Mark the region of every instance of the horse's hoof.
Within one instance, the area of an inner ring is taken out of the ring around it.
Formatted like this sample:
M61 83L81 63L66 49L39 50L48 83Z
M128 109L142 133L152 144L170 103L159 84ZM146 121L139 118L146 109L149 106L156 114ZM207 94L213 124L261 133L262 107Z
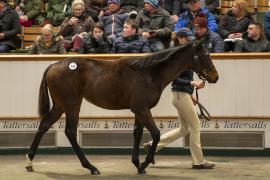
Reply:
M151 163L154 165L155 164L155 160L153 159Z
M140 164L140 161L138 159L134 159L133 161L132 159L132 162L136 168L139 168Z
M146 174L146 172L145 168L143 168L142 164L141 164L138 169L138 174Z
M94 169L96 170L92 170L91 173L93 175L98 175L102 174L98 171L100 170Z
M146 174L146 170L144 169L140 169L139 167L138 172L138 174Z
M33 172L34 171L32 166L27 166L25 167L28 172Z

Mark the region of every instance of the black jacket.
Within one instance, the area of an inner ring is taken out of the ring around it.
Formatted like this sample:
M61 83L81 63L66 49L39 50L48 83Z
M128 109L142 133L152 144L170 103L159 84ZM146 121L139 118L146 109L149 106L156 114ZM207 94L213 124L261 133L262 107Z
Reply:
M127 37L125 37L121 36L116 39L113 44L112 53L147 53L151 52L150 47L148 40L137 34Z
M82 43L80 48L79 49L79 53L82 54L93 54L104 53L108 53L110 48L110 44L107 38L103 37L103 38L99 40L95 39L92 35L89 35L83 39L83 43Z
M4 35L4 39L0 40L0 44L5 44L10 46L14 48L16 47L15 44L16 35L20 33L21 31L20 23L18 14L14 10L7 8L4 12L0 14L0 30L1 34L3 31Z
M185 71L178 76L172 83L172 88L171 86L172 91L183 92L190 93L188 94L192 95L194 88L195 87L191 86L191 81L193 81L193 73L194 75L193 71L189 70L187 71Z
M228 35L232 33L242 33L246 32L250 23L254 22L254 20L251 14L250 13L246 13L244 17L242 19L238 20L237 19L233 14L232 11L228 11L225 15L221 17L218 27L218 31L221 36L223 39L227 38Z
M222 38L221 39L220 35L208 29L204 37L204 45L209 52L212 53L220 53L224 52L224 42ZM199 39L199 37L196 38Z
M235 46L235 52L270 52L270 42L264 38L261 38L256 41L250 38L246 39L241 40L243 41L238 41Z

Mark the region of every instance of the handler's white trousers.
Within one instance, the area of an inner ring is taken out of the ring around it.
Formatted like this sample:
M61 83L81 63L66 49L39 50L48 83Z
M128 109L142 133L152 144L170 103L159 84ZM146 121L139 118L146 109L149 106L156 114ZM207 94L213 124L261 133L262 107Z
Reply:
M202 148L201 150L200 133L200 121L197 114L196 109L191 98L190 94L183 92L172 92L172 102L178 112L179 128L173 130L164 134L160 137L160 142L159 142L157 147L157 151L159 150L165 146L181 137L182 137L190 133L190 148L192 159L194 165L198 165L202 164L206 162L203 157Z

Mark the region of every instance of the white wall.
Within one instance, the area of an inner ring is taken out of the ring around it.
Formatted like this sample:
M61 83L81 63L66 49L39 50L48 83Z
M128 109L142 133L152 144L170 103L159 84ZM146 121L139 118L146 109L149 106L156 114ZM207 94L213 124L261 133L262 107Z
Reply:
M200 91L200 100L214 116L270 116L270 88L269 78L270 76L270 59L264 60L231 60L225 59L227 60L213 60L216 66L220 76L219 81L215 84L207 84L206 88ZM0 116L37 116L38 89L43 72L49 64L54 63L51 61L0 61L0 75L1 87L0 100ZM176 112L171 104L171 98L170 87L168 86L163 93L159 103L152 111L154 116L176 116ZM88 103L84 102L81 111L81 116L132 116L131 112L127 110L113 111L101 109Z

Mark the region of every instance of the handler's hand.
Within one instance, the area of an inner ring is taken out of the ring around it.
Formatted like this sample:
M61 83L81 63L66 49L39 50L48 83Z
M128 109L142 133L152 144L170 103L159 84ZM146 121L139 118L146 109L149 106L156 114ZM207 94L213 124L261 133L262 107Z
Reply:
M196 81L191 81L191 85L198 88L199 89L201 89L205 87L205 83L204 82Z

